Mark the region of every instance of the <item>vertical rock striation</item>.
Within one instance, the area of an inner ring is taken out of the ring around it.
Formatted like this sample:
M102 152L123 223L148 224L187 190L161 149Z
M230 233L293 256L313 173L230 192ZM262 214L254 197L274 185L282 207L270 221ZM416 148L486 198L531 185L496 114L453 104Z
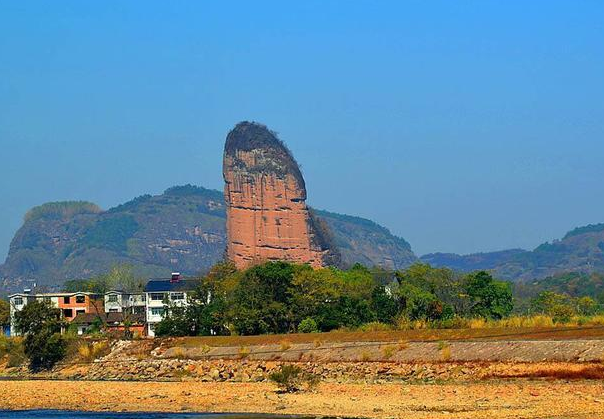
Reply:
M240 268L268 260L284 260L300 263L307 263L315 267L319 267L337 263L337 257L330 244L328 228L315 217L306 205L306 190L304 180L297 164L290 152L275 134L262 125L248 122L240 122L227 136L224 153L223 172L225 183L225 198L227 213L227 257Z

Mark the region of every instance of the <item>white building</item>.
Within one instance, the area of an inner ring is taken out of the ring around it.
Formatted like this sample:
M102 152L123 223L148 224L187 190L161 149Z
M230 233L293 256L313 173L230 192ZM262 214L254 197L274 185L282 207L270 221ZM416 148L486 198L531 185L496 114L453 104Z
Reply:
M179 273L173 273L171 278L163 279L151 279L145 286L146 311L147 333L149 337L155 336L154 329L156 324L161 321L168 306L183 306L188 304L188 298L197 285L197 281L192 280L182 279Z
M104 311L107 313L114 313L128 312L132 314L144 314L146 306L146 293L130 293L118 290L112 290L105 293L104 298Z

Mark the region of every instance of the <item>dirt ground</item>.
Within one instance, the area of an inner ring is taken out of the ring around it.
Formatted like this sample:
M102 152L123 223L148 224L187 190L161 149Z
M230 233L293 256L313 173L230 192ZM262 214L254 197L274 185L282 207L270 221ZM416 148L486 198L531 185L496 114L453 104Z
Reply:
M352 417L418 419L445 418L449 419L566 418L594 419L604 417L604 381L572 381L514 380L448 384L346 384L322 383L315 392L306 392L295 394L276 394L274 385L267 383L134 382L46 381L0 381L0 409L54 409L106 411L238 412L272 413Z

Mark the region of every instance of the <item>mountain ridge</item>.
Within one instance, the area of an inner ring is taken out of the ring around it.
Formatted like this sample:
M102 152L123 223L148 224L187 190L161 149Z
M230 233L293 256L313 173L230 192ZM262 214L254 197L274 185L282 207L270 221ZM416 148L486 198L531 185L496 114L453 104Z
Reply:
M32 208L12 240L5 263L0 266L0 289L7 292L19 290L33 281L49 289L56 289L64 280L85 278L104 272L117 263L127 263L133 265L137 274L145 276L165 275L174 270L191 275L198 274L224 258L226 242L226 215L223 192L193 185L169 187L160 195L142 195L104 211L94 204L83 201L53 202ZM351 265L357 262L399 270L417 260L406 241L391 234L389 230L369 220L325 211L316 211L321 219L332 229L335 242L344 245L343 265Z

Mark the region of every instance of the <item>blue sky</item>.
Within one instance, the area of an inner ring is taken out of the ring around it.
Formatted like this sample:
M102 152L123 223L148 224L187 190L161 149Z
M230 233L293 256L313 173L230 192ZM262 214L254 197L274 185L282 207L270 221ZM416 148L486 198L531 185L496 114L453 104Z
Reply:
M225 134L238 120L259 120L281 134L303 168L311 206L372 218L408 240L418 254L435 251L472 252L517 247L530 248L559 236L575 226L604 221L604 1L308 1L212 2L94 1L29 2L0 0L0 260L6 253L11 238L28 208L48 201L89 199L105 209L145 193L159 193L171 185L190 183L222 189L221 162Z

